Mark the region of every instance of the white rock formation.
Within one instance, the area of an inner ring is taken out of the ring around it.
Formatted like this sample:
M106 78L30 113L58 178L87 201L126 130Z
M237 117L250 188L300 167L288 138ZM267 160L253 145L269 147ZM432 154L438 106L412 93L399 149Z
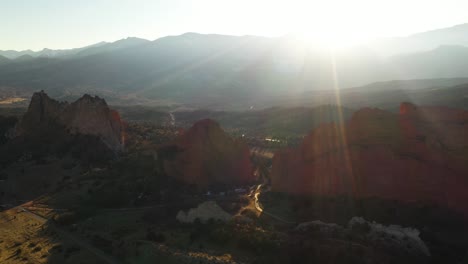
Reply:
M353 229L354 226L359 225L368 225L370 229L367 236L370 240L377 241L386 241L389 243L397 244L404 248L410 248L414 250L419 251L425 255L430 257L430 252L428 248L419 236L420 233L418 229L412 228L405 228L397 225L393 225L385 226L381 224L374 222L370 222L361 217L353 217L348 223L348 228Z
M229 221L232 217L229 213L225 212L216 202L212 201L208 201L198 205L198 207L190 209L187 213L182 211L182 210L178 212L176 218L179 222L186 223L193 223L198 218L202 223L206 223L210 219L217 220L225 222Z

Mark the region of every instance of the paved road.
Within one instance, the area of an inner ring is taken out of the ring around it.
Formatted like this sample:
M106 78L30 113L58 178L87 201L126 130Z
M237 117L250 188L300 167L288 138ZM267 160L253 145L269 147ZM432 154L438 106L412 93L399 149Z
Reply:
M94 254L106 263L113 264L117 264L122 263L114 258L115 257L110 256L101 250L88 243L88 242L61 228L56 225L48 219L41 216L21 206L18 206L17 209L25 213L25 215L38 221L44 224L47 222L49 226L62 236L78 245L83 248L86 249Z

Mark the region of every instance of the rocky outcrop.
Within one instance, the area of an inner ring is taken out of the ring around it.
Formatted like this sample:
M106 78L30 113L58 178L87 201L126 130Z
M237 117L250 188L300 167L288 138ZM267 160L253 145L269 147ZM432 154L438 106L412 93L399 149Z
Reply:
M98 137L112 150L116 152L121 151L124 145L123 130L122 124L119 113L109 108L105 100L96 96L94 97L86 94L76 101L72 103L60 102L50 98L45 92L41 91L33 95L28 109L17 128L18 135L33 132L38 129L55 129L59 127L65 129L73 134L93 135Z
M62 124L62 118L60 117L63 113L65 109L69 104L65 102L61 102L51 99L44 91L34 93L32 97L27 111L24 115L19 125L17 130L19 134L23 134L33 130L38 127L45 127L50 125L54 125L58 123Z
M223 131L219 124L214 121L209 119L205 119L197 122L187 131L181 134L170 147L173 151L174 155L164 161L164 168L167 174L185 183L206 187L212 185L242 185L254 181L248 146L242 141L232 138Z
M276 153L273 162L272 175L272 189L276 191L298 194L331 195L347 195L357 197L375 197L406 202L421 201L449 208L468 215L468 193L465 189L468 185L468 111L437 107L419 107L409 103L403 103L398 114L367 108L357 111L347 124L326 124L312 131L304 140L300 148L283 150Z

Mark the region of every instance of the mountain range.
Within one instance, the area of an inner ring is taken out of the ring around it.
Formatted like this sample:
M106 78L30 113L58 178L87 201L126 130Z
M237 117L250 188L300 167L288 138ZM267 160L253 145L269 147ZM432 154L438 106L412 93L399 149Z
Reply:
M31 58L49 57L50 58L64 58L77 57L100 53L101 52L111 51L138 45L138 44L142 44L150 41L143 39L131 37L124 39L109 43L110 42L101 42L79 48L70 49L54 50L46 48L39 51L26 50L20 51L10 50L0 51L0 55L9 59L15 60L23 56L27 56Z
M107 97L111 104L188 105L200 108L242 109L252 106L260 107L266 102L280 100L286 96L300 96L305 93L364 86L372 83L396 80L431 79L455 79L459 81L468 78L468 34L468 23L459 26L416 34L403 38L384 39L365 45L334 51L305 43L291 36L274 38L251 36L235 36L189 33L178 36L170 36L151 41L135 38L129 38L110 43L103 42L81 48L65 50L19 51L0 51L0 88L3 96L16 96L28 98L36 91L45 90L48 94L64 100L75 99L85 92ZM428 84L427 88L432 88L430 81L422 81Z

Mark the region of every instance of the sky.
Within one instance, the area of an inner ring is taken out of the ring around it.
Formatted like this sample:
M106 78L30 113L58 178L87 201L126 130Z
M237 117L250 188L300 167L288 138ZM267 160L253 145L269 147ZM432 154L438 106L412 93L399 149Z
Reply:
M468 0L393 0L389 1L365 0L243 0L104 0L0 0L0 50L12 49L17 50L40 50L44 48L63 49L80 47L103 41L109 42L128 37L138 37L152 40L169 35L178 35L187 32L210 33L237 35L281 36L288 34L297 34L313 40L328 42L352 43L360 43L374 38L403 36L439 28L447 27L468 22Z

